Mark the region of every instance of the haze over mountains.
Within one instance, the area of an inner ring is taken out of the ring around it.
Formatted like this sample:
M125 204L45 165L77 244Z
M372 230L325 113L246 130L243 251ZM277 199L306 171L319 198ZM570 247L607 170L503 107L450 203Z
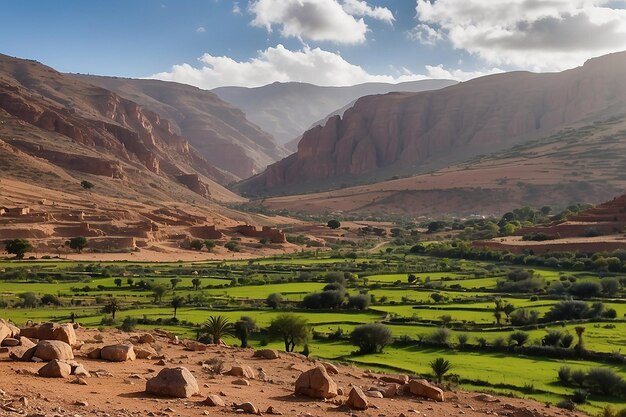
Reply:
M239 108L246 114L247 118L274 136L277 141L284 145L298 138L315 123L326 118L330 114L361 97L376 94L383 94L395 91L416 92L439 89L457 83L451 80L423 80L395 84L381 83L368 83L344 87L325 87L304 83L275 83L257 88L235 87L222 87L211 90L225 101L230 103Z
M558 73L539 74L524 72L514 72L479 78L437 91L417 93L395 93L361 98L342 117L334 116L323 127L318 126L305 133L296 153L270 167L263 173L240 184L239 189L247 192L295 193L383 180L392 176L428 172L465 162L481 154L489 154L551 134L556 131L594 123L614 117L622 128L626 109L626 53L617 53L590 60L582 67ZM606 156L591 152L579 155L595 164L605 160ZM605 185L614 185L622 174L614 173L603 179ZM578 144L577 136L568 139L568 148Z

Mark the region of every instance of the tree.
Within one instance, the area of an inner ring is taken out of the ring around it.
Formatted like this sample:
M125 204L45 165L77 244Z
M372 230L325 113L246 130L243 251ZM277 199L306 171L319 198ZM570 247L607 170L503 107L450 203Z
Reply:
M433 372L438 383L441 384L443 378L445 374L449 372L453 368L449 361L443 358L438 358L430 362L430 366Z
M205 240L204 242L204 246L207 248L208 252L212 252L216 245L215 241L211 240Z
M202 241L198 239L193 239L195 240L191 240L189 244L190 248L194 250L199 251L201 250L204 244L203 241Z
M167 286L163 284L155 284L150 287L153 294L155 304L160 304L161 301L163 296L167 291Z
M208 320L203 324L201 331L205 334L210 335L214 344L218 345L223 337L227 335L232 335L233 331L233 326L225 316L219 315L217 316L210 316Z
M36 307L38 304L38 300L36 294L33 292L25 292L27 293L22 293L17 296L22 300L21 303L23 307L30 308Z
M94 188L94 184L89 181L85 180L82 180L80 184L83 189L90 190Z
M613 296L614 295L618 292L620 288L620 284L618 280L614 278L605 278L600 281L603 293L609 296Z
M336 219L332 219L327 222L327 227L333 229L338 229L340 226L341 228L341 223L337 220Z
M78 237L74 237L69 240L69 245L68 245L71 249L75 250L79 253L81 253L83 249L87 246L88 242L88 240L84 237L80 236Z
M115 320L115 316L118 310L120 310L120 305L118 301L115 297L111 297L104 306L102 310L103 313L111 314L112 315L112 319Z
M354 295L349 297L347 307L353 309L364 310L368 308L370 304L371 300L371 296L364 294Z
M57 306L61 305L61 301L60 300L56 295L50 294L46 294L41 297L41 303L44 305L53 305Z
M272 293L267 296L266 300L266 304L271 308L275 310L279 307L282 301L282 294L278 293Z
M177 312L178 308L182 307L184 305L184 301L183 297L179 296L174 296L171 302L171 305L174 311L173 312L173 318L176 319Z
M285 351L292 353L297 345L306 343L310 337L310 331L307 319L293 314L283 313L273 319L268 329L270 336L274 338L280 338L284 341Z
M19 239L7 240L4 241L6 253L7 252L15 255L18 260L20 260L24 258L25 253L32 251L33 249L32 245L25 239L21 239L17 238Z
M350 333L350 342L359 349L360 354L380 353L386 345L390 343L392 339L392 334L388 327L380 323L370 323L358 326Z
M132 278L128 278L126 281L129 286L132 287L134 283L134 280Z
M585 331L585 327L581 326L576 326L575 329L578 338L578 342L575 348L579 353L585 350L584 349L583 335Z
M170 278L170 283L173 290L175 290L177 286L182 280L178 278L172 278L171 280Z
M197 278L195 278L191 280L194 291L195 290L198 290L200 288L201 284L201 279Z
M509 341L517 343L516 344L516 346L522 346L527 342L529 338L529 334L525 332L521 331L516 331L509 335Z
M417 277L413 274L409 274L407 278L408 283L413 284L417 279Z
M257 330L258 329L255 320L252 318L247 316L243 316L235 323L234 328L235 335L240 339L242 348L248 347L248 340L249 334Z

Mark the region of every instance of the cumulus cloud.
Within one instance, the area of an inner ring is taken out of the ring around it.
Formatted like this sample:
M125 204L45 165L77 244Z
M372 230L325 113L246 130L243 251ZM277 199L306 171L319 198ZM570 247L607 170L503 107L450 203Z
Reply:
M417 0L417 16L419 23L412 33L414 39L427 44L446 39L457 49L463 49L493 65L505 65L539 71L560 70L577 66L590 57L626 49L626 10L617 5L626 6L625 0L500 0L496 2L480 0Z
M395 19L392 12L388 8L377 6L372 8L366 1L360 0L344 0L342 7L349 14L355 16L364 16L383 21L389 24L393 23Z
M251 24L258 27L262 27L271 32L275 26L279 28L282 36L317 41L330 41L345 44L356 44L365 42L368 27L362 17L367 17L382 20L392 24L393 18L392 12L383 7L371 7L363 0L344 0L343 4L337 0L255 0L249 5L249 10L254 16Z
M239 4L239 2L235 1L233 4L232 13L237 15L241 15L242 14L242 10Z
M201 26L197 28L196 29L196 33L205 33L206 31L207 30L203 27Z
M285 82L294 81L326 86L340 86L351 85L367 82L386 82L393 83L433 78L427 74L415 74L405 70L396 76L371 74L361 67L350 63L342 58L339 54L316 48L305 47L300 50L292 51L280 45L259 52L258 57L245 61L238 61L226 56L213 56L205 53L199 60L201 64L200 68L187 64L176 65L168 72L157 73L150 77L167 81L173 81L193 85L205 89L210 89L220 86L232 85L253 87L269 84L276 81Z

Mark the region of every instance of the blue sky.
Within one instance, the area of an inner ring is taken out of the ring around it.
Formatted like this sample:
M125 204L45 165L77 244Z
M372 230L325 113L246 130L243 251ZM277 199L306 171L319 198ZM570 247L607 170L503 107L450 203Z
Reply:
M431 77L465 79L488 73L509 70L555 71L579 65L591 57L626 49L626 1L592 0L395 0L175 0L111 0L103 1L71 0L1 0L0 53L37 60L61 71L132 77L156 77L211 88L222 85L260 85L274 81L305 81L325 85L344 85L367 81L401 81Z

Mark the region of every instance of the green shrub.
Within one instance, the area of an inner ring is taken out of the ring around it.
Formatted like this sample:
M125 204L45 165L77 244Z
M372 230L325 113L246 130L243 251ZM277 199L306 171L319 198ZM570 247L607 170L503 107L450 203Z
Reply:
M119 329L125 332L132 332L136 330L136 327L138 323L138 319L137 318L126 316L128 317L125 317Z

